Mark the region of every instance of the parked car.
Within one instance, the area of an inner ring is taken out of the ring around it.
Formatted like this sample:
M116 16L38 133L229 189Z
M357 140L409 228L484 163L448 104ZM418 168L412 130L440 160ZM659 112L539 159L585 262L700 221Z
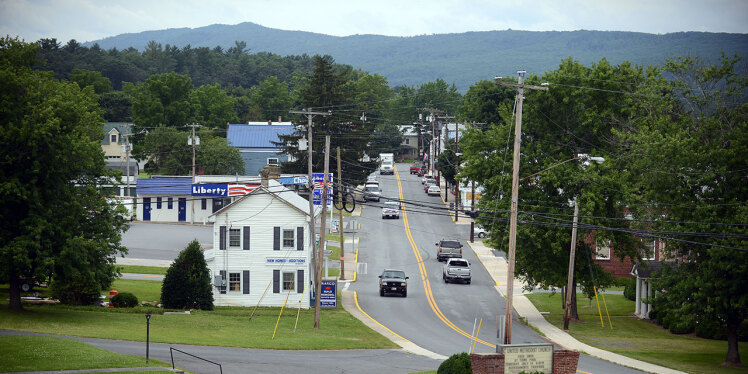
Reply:
M443 279L445 283L448 283L457 280L463 281L470 285L471 281L471 273L470 264L468 260L460 258L449 258L443 268Z
M386 218L391 217L398 219L400 218L400 203L395 201L386 201L382 208L382 219Z
M428 195L433 196L439 196L441 193L440 187L436 185L432 185L428 187L427 193Z
M409 170L411 175L414 174L418 174L420 169L422 168L422 164L420 161L416 161L410 166Z
M475 225L474 228L474 236L483 239L481 238L485 238L487 236L487 232L483 227L479 225Z
M381 275L379 275L379 288L380 296L385 296L385 294L394 293L402 295L403 297L407 297L407 279L409 279L402 270L390 269L385 269Z
M422 179L421 182L423 184L425 184L427 180L432 180L433 182L434 178L433 175L429 174L424 174Z
M435 186L436 184L437 183L433 180L427 180L424 184L424 192L428 192L429 187L431 186Z
M427 174L428 169L426 165L424 165L419 169L418 174L418 176L421 177Z
M438 246L437 247L437 260L441 262L442 261L448 258L462 258L462 249L463 245L456 239L443 239L434 245Z

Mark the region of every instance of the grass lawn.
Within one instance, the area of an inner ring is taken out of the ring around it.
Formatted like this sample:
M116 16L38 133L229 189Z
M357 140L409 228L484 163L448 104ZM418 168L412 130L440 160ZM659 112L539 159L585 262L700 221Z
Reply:
M153 366L158 367L167 367L166 363L151 359L147 366L144 358L120 354L104 350L94 346L75 340L55 337L43 336L11 335L0 335L0 367L4 372L57 370L97 369L112 368L139 367ZM155 370L154 373L165 373L171 371L161 370Z
M605 326L601 327L600 319L595 301L583 298L578 299L578 310L581 321L571 323L568 332L578 340L595 347L644 361L691 373L712 374L716 372L725 373L746 373L745 368L739 369L727 368L720 365L724 360L727 350L727 342L723 341L698 338L693 335L676 335L650 321L640 320L633 316L634 302L626 299L621 295L605 295L612 326L610 326L601 298L600 305L603 311L603 319ZM527 295L540 312L551 312L543 317L557 327L563 328L563 313L560 294L537 293ZM748 343L742 342L739 346L742 362L748 362Z
M137 280L119 279L114 282L110 288L118 291L119 293L124 292L129 292L135 295L138 299L138 301L160 301L162 281ZM107 289L106 295L108 295L108 291Z
M145 341L146 327L144 313L151 312L150 340L154 342L164 343L227 346L274 349L338 349L397 348L394 344L366 326L342 308L321 310L321 329L314 330L314 309L300 311L298 325L294 333L297 309L288 307L284 311L274 339L271 338L281 308L259 308L252 319L248 318L254 308L220 307L213 311L194 311L189 315L162 315L163 310L153 307L119 308L79 307L60 305L25 305L27 312L15 313L8 310L6 284L0 290L5 296L0 299L0 329L123 340ZM141 300L149 294L159 300L155 290L160 288L160 282L119 280L115 284L116 290L134 292Z
M336 246L328 245L327 248L328 250L332 250L332 252L330 256L329 257L330 260L340 260L340 248Z
M165 275L168 267L141 266L138 265L117 265L121 273L149 274Z
M332 242L339 243L340 241L340 234L336 233L329 233L325 235L325 239Z

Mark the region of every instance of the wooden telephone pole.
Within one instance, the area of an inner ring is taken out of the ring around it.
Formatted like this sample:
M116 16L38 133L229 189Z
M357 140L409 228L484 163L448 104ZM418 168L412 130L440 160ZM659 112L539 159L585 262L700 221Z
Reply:
M316 268L315 275L315 317L314 328L319 329L320 305L321 281L322 256L321 249L318 251L315 242L315 222L313 198L313 192L314 188L313 183L312 154L312 119L314 115L319 115L326 116L331 114L328 112L313 112L311 107L304 111L289 111L293 114L301 114L306 116L308 120L307 131L308 135L308 179L307 183L309 190L309 210L310 220L309 222L311 247L312 247L313 262ZM323 240L322 233L320 239Z
M495 83L501 85L513 87L517 88L517 102L514 144L512 189L508 260L509 266L507 277L507 299L505 321L505 332L504 345L511 344L511 329L513 310L513 292L517 226L518 204L518 194L519 172L520 150L522 115L522 109L524 89L541 90L548 91L547 87L524 85L524 75L526 71L522 70L517 72L519 76L517 84L505 82L496 79Z

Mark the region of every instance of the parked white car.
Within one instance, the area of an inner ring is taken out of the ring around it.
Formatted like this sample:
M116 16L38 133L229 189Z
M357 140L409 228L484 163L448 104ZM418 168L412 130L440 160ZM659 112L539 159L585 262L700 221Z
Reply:
M474 227L474 236L482 239L486 237L488 233L482 226L476 224Z
M439 196L441 193L440 187L436 185L433 185L428 188L427 194L431 196Z

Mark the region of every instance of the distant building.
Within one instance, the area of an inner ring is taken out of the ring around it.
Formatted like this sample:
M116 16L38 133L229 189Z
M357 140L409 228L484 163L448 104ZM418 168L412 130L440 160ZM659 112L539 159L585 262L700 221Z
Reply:
M103 124L103 137L101 143L101 147L107 161L126 161L126 153L124 148L125 144L125 139L124 135L127 134L128 123L122 122L108 122Z
M402 125L398 127L403 135L403 141L401 144L401 149L399 154L404 158L417 160L419 158L417 154L419 146L418 145L419 140L416 125Z
M250 122L247 124L228 124L227 138L229 145L239 149L245 166L245 175L258 175L259 171L267 166L278 166L284 162L290 161L290 156L286 154L282 153L282 148L272 143L279 141L279 135L291 135L295 130L294 125L290 122L269 122Z

